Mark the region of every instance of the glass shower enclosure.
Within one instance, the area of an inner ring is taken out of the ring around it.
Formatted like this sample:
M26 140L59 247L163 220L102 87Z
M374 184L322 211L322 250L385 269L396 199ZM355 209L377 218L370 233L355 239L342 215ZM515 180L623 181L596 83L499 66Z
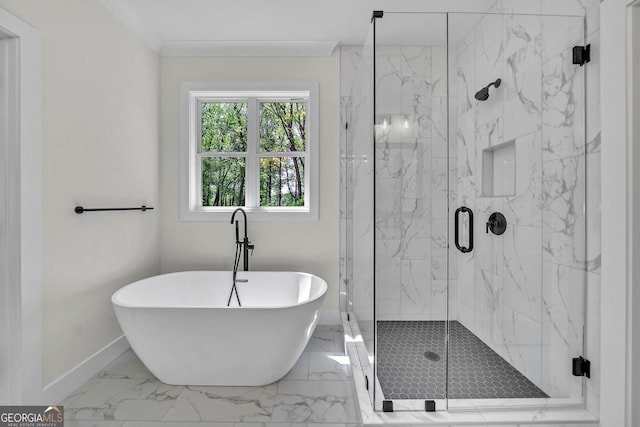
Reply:
M585 67L575 63L574 52L585 44L584 17L482 13L396 13L375 11L364 47L343 49L343 61L349 60L349 95L341 99L345 131L342 147L342 275L345 293L343 310L348 313L353 333L362 338L358 356L375 410L464 410L479 404L492 408L583 404L584 376L576 376L573 367L584 357L585 273Z

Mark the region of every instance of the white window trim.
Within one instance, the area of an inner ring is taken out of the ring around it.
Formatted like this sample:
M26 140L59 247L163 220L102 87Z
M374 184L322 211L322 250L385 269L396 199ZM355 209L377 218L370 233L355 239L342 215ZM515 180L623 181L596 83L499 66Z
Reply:
M294 97L302 92L308 92L307 116L308 120L307 155L305 166L305 207L268 207L248 206L253 201L247 200L247 207L243 207L252 221L318 221L319 161L319 82L266 82L262 83L232 82L217 83L207 82L188 82L181 85L180 152L180 219L184 221L229 221L231 214L237 207L201 207L201 192L198 186L197 137L199 126L198 121L192 119L198 114L197 107L199 99L206 97L208 92L220 92L215 96L227 94L229 98L236 98L244 92L247 96L264 98L281 97L288 92ZM247 182L251 179L256 179L257 167L252 168L248 162L245 170ZM248 116L248 121L255 120L255 117Z

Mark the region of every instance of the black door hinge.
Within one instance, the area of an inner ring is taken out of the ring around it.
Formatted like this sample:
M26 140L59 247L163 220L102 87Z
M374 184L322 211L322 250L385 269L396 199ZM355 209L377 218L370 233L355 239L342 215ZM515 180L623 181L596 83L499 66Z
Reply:
M368 376L365 375L365 389L368 390L369 390L369 383Z
M574 376L585 376L590 379L590 361L580 356L580 357L572 359L572 372Z
M584 46L573 46L573 64L582 66L587 63L591 61L590 52L590 44Z
M372 13L371 22L372 22L377 18L382 18L383 16L383 11L379 10L374 10Z

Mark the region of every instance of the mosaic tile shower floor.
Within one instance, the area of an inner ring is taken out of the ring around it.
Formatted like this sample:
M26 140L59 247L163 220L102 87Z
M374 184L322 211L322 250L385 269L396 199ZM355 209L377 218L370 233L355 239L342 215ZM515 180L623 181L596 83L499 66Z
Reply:
M386 399L443 399L446 395L446 362L445 321L379 321L377 331L378 380L379 380ZM453 320L450 325L449 379L449 399L530 398L544 398L548 396L459 322Z

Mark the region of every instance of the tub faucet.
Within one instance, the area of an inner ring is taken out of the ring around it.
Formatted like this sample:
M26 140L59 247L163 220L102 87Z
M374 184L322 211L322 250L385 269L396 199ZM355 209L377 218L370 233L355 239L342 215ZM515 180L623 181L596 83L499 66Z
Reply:
M249 241L247 234L247 219L246 212L241 208L237 208L233 213L231 219L231 224L233 224L236 213L241 212L244 218L244 238L240 241L239 234L239 228L238 221L235 221L236 231L236 244L238 248L242 248L243 258L243 270L248 272L249 268L249 250L253 251L255 246Z

